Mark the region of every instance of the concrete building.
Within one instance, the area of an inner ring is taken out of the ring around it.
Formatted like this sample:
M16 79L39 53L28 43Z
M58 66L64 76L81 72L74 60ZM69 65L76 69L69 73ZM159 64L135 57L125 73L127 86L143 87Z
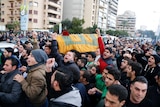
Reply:
M116 30L122 30L126 31L132 36L134 36L135 32L136 17L134 12L130 11L125 11L124 14L120 15L117 16L117 19Z
M97 17L95 21L95 22L98 26L100 28L104 31L108 30L107 29L108 14L109 4L109 0L97 0L97 4L96 2L98 8L97 9Z
M28 11L28 30L37 29L47 29L51 28L56 24L60 23L62 21L63 5L63 0L1 0L1 5L0 9L1 17L1 23L5 24L12 23L16 21L20 22L20 6L25 2L27 3L29 8Z
M117 12L118 0L64 0L63 11L63 20L67 19L72 20L73 16L74 17L81 19L84 19L85 22L83 28L91 27L95 24L100 28L105 31L109 29L114 29L115 31L116 25L116 18ZM112 6L109 6L110 5Z
M108 9L107 22L107 30L116 30L116 21L118 9L118 0L108 0L109 2L108 7L109 5Z

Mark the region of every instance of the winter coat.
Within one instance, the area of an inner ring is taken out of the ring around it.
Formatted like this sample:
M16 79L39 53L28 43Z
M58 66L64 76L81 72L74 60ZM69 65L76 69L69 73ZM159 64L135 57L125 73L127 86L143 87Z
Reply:
M26 78L26 80L24 80L21 82L23 91L24 91L29 100L33 105L38 106L42 105L45 102L47 94L47 86L45 76L45 64L41 64L43 65L39 65L35 67L33 67L30 69Z
M62 95L55 99L54 98L50 99L50 102L49 107L81 107L81 103L82 99L81 101L81 96L79 92L79 90L77 90L77 89L73 87L73 90L69 91L69 92Z
M20 71L16 70L14 71L13 71L9 73L3 74L0 79L0 106L5 107L21 107L25 106L22 104L24 104L22 96L23 95L22 92L21 84L16 81L13 80L14 76L17 74L21 74Z

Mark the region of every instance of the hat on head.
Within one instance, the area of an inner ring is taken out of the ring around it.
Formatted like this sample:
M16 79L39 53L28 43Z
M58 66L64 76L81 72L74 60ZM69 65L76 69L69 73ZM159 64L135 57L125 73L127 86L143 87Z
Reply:
M155 60L155 64L158 64L160 61L160 56L156 55L158 54L153 54L150 56L153 56Z
M40 49L34 49L36 50L32 50L31 52L33 56L38 63L46 63L46 61L48 58L47 54L42 50Z

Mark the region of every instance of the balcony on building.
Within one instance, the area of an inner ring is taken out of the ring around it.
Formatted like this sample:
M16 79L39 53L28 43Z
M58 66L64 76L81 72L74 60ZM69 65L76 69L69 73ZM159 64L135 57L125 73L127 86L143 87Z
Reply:
M50 1L49 0L48 5L58 8L60 8L62 7L58 4L54 2Z
M9 2L14 2L16 0L9 0Z

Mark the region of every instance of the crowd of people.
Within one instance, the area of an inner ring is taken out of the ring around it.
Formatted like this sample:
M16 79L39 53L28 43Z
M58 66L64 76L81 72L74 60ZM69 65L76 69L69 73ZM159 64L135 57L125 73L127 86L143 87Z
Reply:
M158 100L160 99L160 64L159 66L160 58L160 41L155 45L148 42L141 42L137 40L128 40L121 38L114 40L108 40L107 43L104 43L99 29L96 29L98 47L95 51L82 53L78 52L78 50L70 50L64 54L60 53L58 49L57 34L55 33L50 34L44 33L31 32L27 34L28 40L23 43L16 35L12 34L5 36L0 33L0 40L11 41L15 41L18 52L14 52L14 49L10 47L5 48L0 57L0 107L159 107L160 103Z

